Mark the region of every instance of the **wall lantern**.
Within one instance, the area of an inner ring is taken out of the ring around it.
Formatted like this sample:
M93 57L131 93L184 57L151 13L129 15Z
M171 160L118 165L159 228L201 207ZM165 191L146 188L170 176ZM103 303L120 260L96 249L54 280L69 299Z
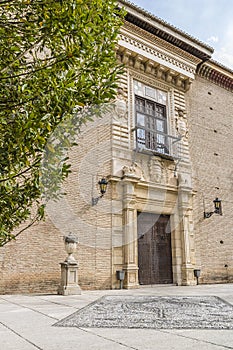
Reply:
M105 178L102 178L98 183L101 195L100 196L96 198L92 198L92 206L96 205L98 203L99 199L103 197L106 192L107 188L108 182Z
M222 209L221 200L217 198L213 201L214 205L214 211L210 212L204 212L204 218L210 218L214 213L220 215L222 215Z

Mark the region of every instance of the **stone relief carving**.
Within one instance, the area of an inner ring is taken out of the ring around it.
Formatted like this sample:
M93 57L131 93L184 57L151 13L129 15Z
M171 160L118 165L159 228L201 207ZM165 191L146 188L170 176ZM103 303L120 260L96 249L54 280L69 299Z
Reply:
M128 111L127 104L127 93L122 90L124 89L119 88L118 91L117 97L115 103L115 112L116 112L113 117L115 121L127 121L127 109Z
M123 177L131 177L139 179L143 179L143 172L140 166L136 163L133 163L129 166L127 165L122 168Z
M177 186L177 179L174 175L175 167L175 165L168 164L162 160L155 158L151 158L148 162L149 177L150 181L154 182L158 184L165 185Z
M179 109L178 111L177 109L178 115L176 118L176 127L178 134L179 138L180 136L183 140L183 138L187 138L188 136L188 132L187 119L186 112L183 110Z
M162 183L166 182L166 171L164 167L163 162L155 158L151 158L149 162L149 172L151 181L158 183Z

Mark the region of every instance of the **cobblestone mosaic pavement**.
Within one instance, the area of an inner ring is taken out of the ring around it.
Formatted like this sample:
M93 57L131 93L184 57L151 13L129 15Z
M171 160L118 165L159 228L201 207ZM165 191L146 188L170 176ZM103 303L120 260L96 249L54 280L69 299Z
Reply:
M105 296L92 303L75 313L56 323L55 326L93 328L139 328L162 329L233 329L233 306L218 297L200 296L171 296L156 297L152 296Z

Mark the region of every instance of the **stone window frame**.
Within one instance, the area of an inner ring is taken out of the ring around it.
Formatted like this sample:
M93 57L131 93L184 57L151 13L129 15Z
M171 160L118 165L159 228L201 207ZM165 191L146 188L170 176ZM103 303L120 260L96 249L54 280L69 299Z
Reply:
M172 131L174 128L172 120L173 110L173 89L166 84L161 83L147 77L133 70L131 70L128 77L129 79L130 92L129 97L129 101L131 120L131 142L133 148L136 152L151 153L155 154L163 158L169 158L173 159L172 140L176 138L176 137ZM136 127L137 129L136 119L135 96L140 96L157 103L166 106L166 114L167 126L166 134L169 138L169 154L161 153L147 148L141 149L137 148ZM134 82L138 82L145 87L145 91L144 96L137 93L135 93ZM157 98L152 96L152 90L154 90L161 94L166 95L166 101L163 102Z
M157 152L163 154L169 155L170 151L169 148L167 128L167 116L166 105L159 104L159 103L143 97L135 95L135 113L136 123L135 127L136 135L136 141L137 147Z

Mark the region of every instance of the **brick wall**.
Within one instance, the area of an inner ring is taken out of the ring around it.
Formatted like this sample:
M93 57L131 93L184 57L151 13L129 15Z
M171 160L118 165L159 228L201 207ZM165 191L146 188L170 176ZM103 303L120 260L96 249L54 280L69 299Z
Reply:
M61 234L55 229L49 219L45 222L42 222L29 230L25 231L16 241L12 241L0 249L0 264L1 268L0 277L0 293L36 293L44 292L49 293L56 292L60 279L60 269L59 262L63 261L66 255Z
M64 261L66 254L64 249L63 236L71 232L76 233L79 239L78 251L75 255L79 263L79 283L82 289L107 289L112 287L112 277L116 288L118 284L114 276L115 269L120 269L123 261L121 245L122 239L122 231L121 200L119 196L119 188L113 188L109 185L106 195L100 199L96 206L91 206L91 199L99 196L97 180L112 173L112 157L131 160L131 154L128 142L121 142L121 138L125 140L127 133L127 120L124 128L118 122L111 126L111 112L84 127L81 134L78 138L78 145L70 154L72 165L72 172L64 185L64 189L67 194L59 203L49 203L47 210L47 219L23 233L16 242L12 242L0 249L0 293L56 293L60 280L60 262ZM232 252L233 234L233 220L232 216L233 198L233 162L231 153L233 149L232 126L233 105L231 93L220 87L202 78L197 76L186 96L188 124L188 136L192 166L194 197L193 201L194 211L195 245L196 266L202 269L200 282L204 283L225 282L233 281L233 256ZM215 197L222 199L223 209L223 216L214 215L208 219L203 219L204 203L206 211L212 211ZM176 92L175 99L179 98L182 103L183 99ZM113 216L114 197L116 208ZM115 252L112 257L112 246ZM116 138L112 141L112 133Z
M232 250L233 242L233 218L232 214L233 200L233 159L232 155L233 145L233 124L232 120L233 110L233 104L232 93L198 76L197 76L188 94L188 110L189 138L192 167L194 189L196 193L194 196L194 208L197 266L201 268L201 275L200 282L205 283L228 282L233 281L233 254ZM203 219L204 205L206 211L213 211L213 200L218 197L222 200L223 210L223 216L215 215L207 219Z
M111 170L110 153L111 149L110 134L111 136L110 115L106 115L101 119L90 123L82 129L82 133L78 138L78 146L69 153L72 164L72 173L62 188L67 193L60 202L48 204L46 222L41 222L27 230L15 240L0 249L0 293L56 293L60 280L60 262L64 261L67 255L64 248L63 236L71 232L77 234L79 241L78 251L75 255L79 263L79 283L82 289L106 289L111 288L111 209L111 185L106 196L100 200L96 206L92 207L92 197L99 197L99 191L97 183L101 177L109 175Z

